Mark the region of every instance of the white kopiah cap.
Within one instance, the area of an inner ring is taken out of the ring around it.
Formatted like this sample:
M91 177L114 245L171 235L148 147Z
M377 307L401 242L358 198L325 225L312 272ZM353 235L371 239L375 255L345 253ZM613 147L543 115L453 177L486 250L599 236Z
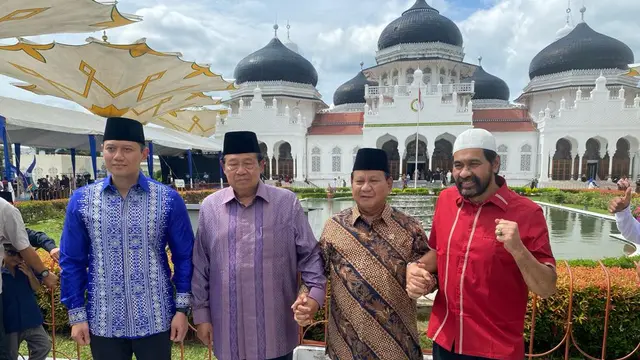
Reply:
M460 150L469 149L483 149L490 150L496 152L496 144L494 136L488 131L483 129L477 128L473 128L465 131L458 136L453 146L453 154Z

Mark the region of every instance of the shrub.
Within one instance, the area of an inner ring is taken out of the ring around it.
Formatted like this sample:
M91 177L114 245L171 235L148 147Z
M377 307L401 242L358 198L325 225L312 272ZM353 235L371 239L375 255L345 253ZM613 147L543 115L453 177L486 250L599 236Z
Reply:
M604 333L604 323L606 299L606 284L603 271L598 267L583 267L577 266L571 268L574 280L572 310L573 334L579 347L592 356L600 356L602 349L602 340ZM640 328L640 317L636 316L640 309L640 288L637 283L637 276L634 270L617 267L609 267L611 285L611 299L607 343L607 358L619 358L625 356L633 350L640 340L640 334L634 330ZM569 300L569 275L564 265L558 265L558 294L548 299L538 300L535 328L534 353L544 353L559 344L565 334ZM531 328L531 319L532 301L528 306L525 336L527 347ZM581 358L584 357L572 346L571 355Z
M64 217L68 200L64 199L65 200L39 201L29 201L16 203L16 207L20 210L24 221L26 223L36 222L48 219Z

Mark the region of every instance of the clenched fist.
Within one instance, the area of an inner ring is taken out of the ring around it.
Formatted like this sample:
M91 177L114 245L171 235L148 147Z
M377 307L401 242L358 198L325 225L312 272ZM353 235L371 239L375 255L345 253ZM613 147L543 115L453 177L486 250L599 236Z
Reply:
M501 219L495 219L496 227L495 232L496 238L499 242L503 243L506 250L512 255L516 252L520 251L524 246L520 237L519 233L518 224L512 221Z

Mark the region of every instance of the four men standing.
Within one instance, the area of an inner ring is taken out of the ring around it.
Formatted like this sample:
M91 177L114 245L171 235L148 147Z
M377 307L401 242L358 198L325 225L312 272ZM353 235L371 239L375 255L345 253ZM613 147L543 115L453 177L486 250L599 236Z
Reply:
M265 164L254 132L230 132L225 135L221 165L231 186L207 197L202 203L195 245L184 203L177 193L142 176L138 165L147 156L141 124L128 119L108 119L104 146L106 163L111 175L104 181L79 189L70 200L61 246L62 300L69 309L73 337L81 344L91 344L94 359L130 359L133 352L138 359L170 359L170 340L181 341L186 333L186 313L191 304L199 340L214 347L217 358L235 360L291 359L297 340L298 325L307 326L324 302L326 281L325 270L331 281L331 300L328 327L327 352L331 359L422 359L416 320L416 298L432 291L436 283L440 285L427 335L433 339L435 359L477 358L520 359L524 357L523 331L528 289L546 298L555 292L556 273L545 220L539 206L509 190L503 177L497 176L500 162L491 133L475 128L460 134L454 146L454 177L456 186L440 193L429 241L419 222L385 203L392 187L386 153L378 149L361 149L357 154L351 178L355 206L330 218L318 243L294 193L262 183L259 178ZM175 268L172 282L164 247L169 244ZM307 290L298 290L298 272Z

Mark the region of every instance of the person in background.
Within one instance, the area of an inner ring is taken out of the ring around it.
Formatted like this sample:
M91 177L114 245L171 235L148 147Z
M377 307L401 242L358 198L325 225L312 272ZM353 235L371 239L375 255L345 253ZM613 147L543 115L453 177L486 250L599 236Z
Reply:
M617 226L620 232L625 239L634 243L640 245L640 221L633 217L631 205L633 190L629 181L621 183L618 183L619 189L624 191L624 195L612 199L609 204L609 212L615 216ZM638 283L640 286L640 262L635 262L637 275L638 275Z
M11 244L20 254L22 258L30 268L34 269L47 287L51 289L55 288L58 279L56 275L48 270L40 259L34 248L30 246L22 217L18 209L9 202L13 198L5 199L5 193L0 193L0 244ZM2 297L0 294L0 360L4 360L9 359L8 354L8 343L5 335L2 305ZM4 247L0 245L0 262L4 257Z
M320 241L328 274L330 278L331 296L326 353L332 359L370 359L393 360L399 359L422 360L422 355L417 326L416 301L411 299L406 292L406 270L407 264L420 258L429 251L425 232L417 220L391 207L386 201L393 185L386 153L381 149L362 148L357 153L351 177L353 194L356 205L340 212L326 222ZM302 327L312 323L314 312L305 302L304 294L292 307L297 321Z
M410 296L415 297L428 293L431 289L422 283L425 276L437 270L439 289L432 309L427 336L433 340L433 355L435 360L454 359L482 359L521 360L525 357L523 333L529 290L543 298L551 296L555 293L557 279L547 224L541 207L530 200L510 190L504 178L498 175L500 168L500 159L496 152L495 138L486 130L474 128L465 131L457 137L453 147L454 167L452 171L456 186L443 190L437 200L429 241L430 251L416 264L410 264L407 270Z
M42 286L30 267L24 262L16 248L8 244L4 245L5 256L2 271L3 303L4 325L8 342L8 350L10 359L15 360L19 359L19 347L22 342L26 340L30 360L45 360L51 349L51 339L43 326L44 320L36 299L35 293Z
M192 283L193 295L193 318L197 328L197 336L206 345L213 345L216 358L227 360L263 360L268 359L289 360L293 359L293 351L298 344L298 327L290 310L298 295L298 272L309 290L306 305L314 314L324 302L326 281L320 248L299 201L293 192L262 183L259 178L265 166L255 132L238 131L225 133L221 164L230 186L207 197L202 203L193 257L194 271Z
M140 163L148 156L142 124L134 120L116 117L107 119L103 140L103 151L105 163L110 175L106 178L76 190L69 201L62 234L60 252L61 282L61 301L69 311L69 322L72 326L71 337L80 345L90 345L94 360L131 360L133 355L139 360L170 360L172 342L182 342L188 329L187 317L191 296L192 259L194 236L185 203L179 194L170 188L144 176L140 169ZM172 276L167 254L167 245L171 253L173 268Z

